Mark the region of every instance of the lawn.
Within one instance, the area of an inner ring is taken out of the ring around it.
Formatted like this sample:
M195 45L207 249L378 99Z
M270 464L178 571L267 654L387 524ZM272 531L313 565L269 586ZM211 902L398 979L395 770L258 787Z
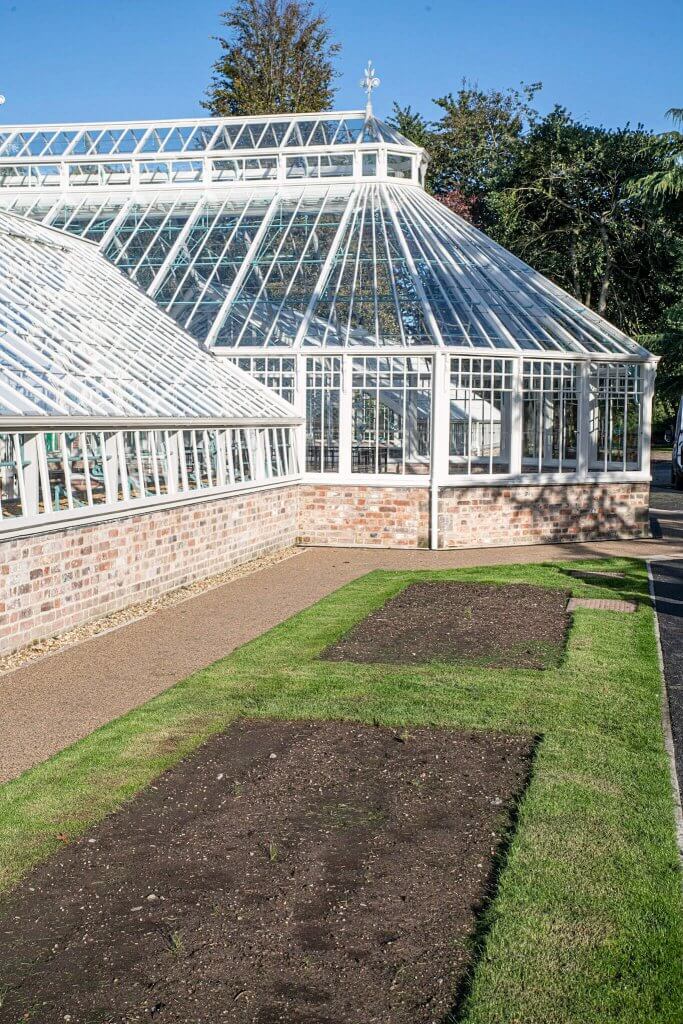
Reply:
M674 835L672 800L660 721L660 680L645 566L637 561L613 560L582 564L587 568L624 573L626 578L584 582L568 574L578 562L423 573L375 572L352 583L249 644L0 789L0 881L7 888L33 864L124 801L184 754L236 717L339 718L404 726L429 724L536 734L539 738L532 779L519 808L518 825L500 872L497 896L480 923L476 967L451 1019L472 1024L559 1024L677 1022L681 1019L681 959L683 951L680 874ZM523 583L572 591L577 596L625 598L639 603L635 614L577 610L565 659L549 670L497 669L470 663L397 666L320 661L317 656L358 621L410 583L432 579L498 584Z

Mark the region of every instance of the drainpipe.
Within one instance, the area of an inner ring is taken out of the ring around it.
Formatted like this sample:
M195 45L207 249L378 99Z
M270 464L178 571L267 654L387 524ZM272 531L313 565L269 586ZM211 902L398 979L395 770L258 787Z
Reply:
M442 477L447 458L449 408L446 400L447 374L447 361L445 353L438 351L433 356L432 402L431 459L430 484L430 549L437 550L439 546L438 524L439 506L439 481Z

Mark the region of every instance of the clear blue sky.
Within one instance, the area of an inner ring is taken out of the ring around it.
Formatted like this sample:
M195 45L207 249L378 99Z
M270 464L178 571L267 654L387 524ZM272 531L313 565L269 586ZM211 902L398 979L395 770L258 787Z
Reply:
M335 36L343 45L336 107L349 109L363 105L358 81L367 58L371 56L383 81L374 104L379 115L387 114L394 99L432 115L431 98L456 89L463 76L477 81L485 89L541 80L545 85L538 104L545 110L560 102L581 118L609 126L640 122L659 132L667 126L663 112L671 106L683 106L683 0L575 0L572 4L546 0L329 0L324 4ZM196 114L219 46L210 37L220 31L219 14L227 2L221 0L0 0L0 90L8 99L0 111L0 123L191 117Z

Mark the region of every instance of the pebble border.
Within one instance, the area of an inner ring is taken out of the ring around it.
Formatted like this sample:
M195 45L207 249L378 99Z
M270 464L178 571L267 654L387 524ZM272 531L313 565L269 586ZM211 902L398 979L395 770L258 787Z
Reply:
M233 567L222 572L169 591L148 601L136 603L53 636L35 641L24 647L0 657L0 676L4 675L70 647L143 618L163 608L175 606L200 594L289 559L301 553L305 549L293 546Z

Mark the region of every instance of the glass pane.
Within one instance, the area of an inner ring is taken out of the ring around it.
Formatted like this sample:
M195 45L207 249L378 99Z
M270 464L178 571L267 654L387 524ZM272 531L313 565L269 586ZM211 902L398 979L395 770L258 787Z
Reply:
M339 426L341 387L341 359L337 357L307 358L307 372L306 455L306 468L308 472L337 472L339 468Z
M102 433L86 433L87 458L93 505L106 503L105 469L104 452L104 439Z
M16 435L4 433L0 435L0 512L3 518L14 518L23 514L20 493L18 457L19 453Z
M510 472L512 395L512 361L488 358L459 357L451 359L450 380L449 467L450 474L505 474Z

